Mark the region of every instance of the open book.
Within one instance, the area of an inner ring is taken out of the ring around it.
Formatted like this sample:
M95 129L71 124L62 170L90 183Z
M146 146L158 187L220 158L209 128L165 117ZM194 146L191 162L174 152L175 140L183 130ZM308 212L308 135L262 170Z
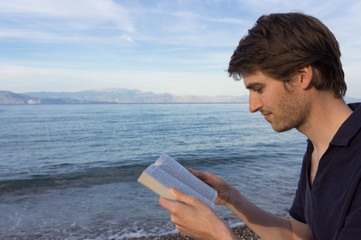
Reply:
M162 154L157 160L156 162L145 169L137 181L161 196L168 199L174 200L171 195L169 191L170 188L173 187L188 195L195 197L204 202L212 208L214 208L214 202L217 196L217 191L212 188L208 185L199 179L191 173L180 164L172 158L166 154Z

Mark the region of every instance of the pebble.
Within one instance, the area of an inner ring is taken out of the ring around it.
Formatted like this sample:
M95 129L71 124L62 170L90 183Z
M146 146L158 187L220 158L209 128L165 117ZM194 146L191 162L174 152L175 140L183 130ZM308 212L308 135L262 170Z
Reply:
M250 229L245 225L241 225L243 226L239 226L232 228L233 232L238 236L240 240L258 240L262 239L260 238ZM183 235L179 233L175 234L158 236L151 236L136 238L127 238L127 240L196 240L193 238L191 238Z

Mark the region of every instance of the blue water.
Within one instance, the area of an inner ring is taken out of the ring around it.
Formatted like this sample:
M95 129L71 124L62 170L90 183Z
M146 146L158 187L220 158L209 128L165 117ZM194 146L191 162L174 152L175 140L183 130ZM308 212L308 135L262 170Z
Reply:
M107 105L0 105L0 239L124 239L130 237L174 232L175 228L169 220L169 213L158 205L158 196L135 181L141 172L162 153L167 153L186 167L215 173L233 185L260 207L279 215L286 216L296 189L300 167L306 143L305 137L294 130L283 133L275 133L261 115L248 113L248 104L111 104ZM228 225L240 224L240 220L223 206L216 206L216 211Z

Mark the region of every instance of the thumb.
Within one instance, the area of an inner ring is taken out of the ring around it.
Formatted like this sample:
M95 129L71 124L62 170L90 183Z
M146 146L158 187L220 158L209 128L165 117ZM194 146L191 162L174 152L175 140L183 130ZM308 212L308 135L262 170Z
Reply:
M200 171L195 170L191 168L187 169L195 176L203 181L206 181L208 177L207 178L207 173Z

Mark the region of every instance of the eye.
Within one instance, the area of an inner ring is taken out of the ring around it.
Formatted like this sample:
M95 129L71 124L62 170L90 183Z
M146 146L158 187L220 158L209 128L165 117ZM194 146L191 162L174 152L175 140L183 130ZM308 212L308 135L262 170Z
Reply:
M253 88L253 91L257 93L262 93L263 92L263 88L261 87L256 87L258 88Z

